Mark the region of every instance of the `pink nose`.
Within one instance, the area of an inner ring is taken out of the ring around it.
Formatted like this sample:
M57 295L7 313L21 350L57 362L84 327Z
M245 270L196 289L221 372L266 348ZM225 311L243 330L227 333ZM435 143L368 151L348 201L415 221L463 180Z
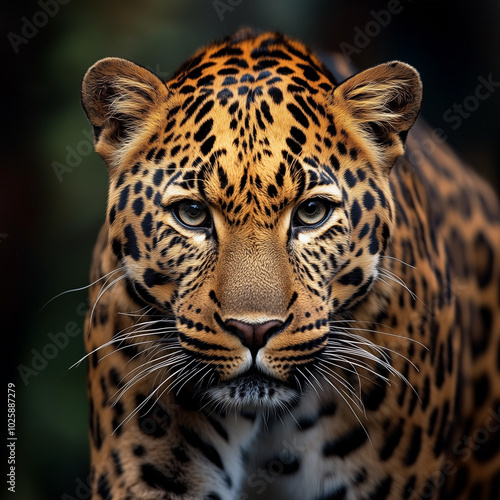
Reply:
M240 337L244 345L248 347L262 347L267 341L283 324L283 322L278 320L273 320L258 324L251 324L231 319L226 322L226 326L236 330L234 333Z

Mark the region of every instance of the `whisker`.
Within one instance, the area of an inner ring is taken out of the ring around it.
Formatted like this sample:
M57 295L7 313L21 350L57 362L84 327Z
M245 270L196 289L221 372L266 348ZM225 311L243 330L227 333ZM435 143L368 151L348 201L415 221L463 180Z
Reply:
M80 287L72 289L66 290L56 295L46 302L38 312L40 312L49 304L56 299L66 294L74 292L81 291L87 289L91 287L100 281L117 272L125 269L125 267L120 267L113 270L99 278L93 282L87 285Z
M394 260L412 269L416 269L418 268L414 266L405 262L404 261L392 256L387 255L383 255L382 258L386 258L389 259Z

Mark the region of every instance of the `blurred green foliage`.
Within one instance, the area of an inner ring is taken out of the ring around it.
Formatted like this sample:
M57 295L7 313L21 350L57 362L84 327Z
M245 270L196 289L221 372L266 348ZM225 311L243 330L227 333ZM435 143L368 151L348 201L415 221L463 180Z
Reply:
M59 292L87 285L92 246L105 213L107 176L104 164L90 148L89 134L91 129L79 104L79 88L86 69L101 57L120 56L144 65L166 80L183 60L208 41L225 36L244 25L281 31L324 50L340 50L342 42L352 44L358 26L362 31L375 12L386 8L388 2L312 0L172 0L64 2L35 35L15 47L4 37L3 53L6 63L4 101L9 124L3 137L0 233L9 235L0 239L1 285L4 324L5 364L17 388L17 499L30 500L86 498L84 485L88 477L87 410L85 391L85 364L68 369L84 355L82 304L86 299L86 290L68 293L41 307ZM497 58L499 2L479 1L472 11L468 2L434 2L401 0L402 11L363 48L351 56L360 69L389 59L402 59L421 70L425 93L424 115L432 125L444 128L462 156L499 187L499 151L497 117L500 106L500 91L494 94L454 132L443 121L443 112L473 93L478 76L493 74L500 81L500 62ZM22 34L26 18L29 22L42 8L42 1L13 3L5 8L6 33ZM71 337L52 359L36 363L34 351L54 353L46 346L53 342L48 335L62 332L75 321L82 331L77 337ZM36 372L20 377L20 365ZM55 163L72 167L61 172Z

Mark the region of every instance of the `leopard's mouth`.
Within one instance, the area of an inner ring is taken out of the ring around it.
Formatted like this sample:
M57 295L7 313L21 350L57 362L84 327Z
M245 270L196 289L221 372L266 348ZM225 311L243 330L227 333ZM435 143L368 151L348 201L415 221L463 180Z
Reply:
M205 390L204 395L212 404L226 411L248 411L255 412L282 411L295 405L299 397L298 389L282 381L263 373L253 365L250 369L234 378L220 383Z

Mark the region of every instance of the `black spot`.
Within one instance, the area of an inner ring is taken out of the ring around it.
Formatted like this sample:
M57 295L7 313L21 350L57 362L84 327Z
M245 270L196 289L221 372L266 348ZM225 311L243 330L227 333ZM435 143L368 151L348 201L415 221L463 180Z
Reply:
M133 451L134 455L139 456L143 456L146 452L145 448L141 445L135 445L133 449Z
M299 418L297 421L297 425L300 430L303 431L307 430L311 428L317 423L318 419L316 416L307 416L305 417Z
M113 252L120 261L123 257L123 251L122 244L120 240L116 238L113 238L112 243L112 248Z
M116 186L114 187L118 188L123 184L126 178L126 172L122 172L119 176L118 181L117 179Z
M162 160L166 153L166 152L164 148L160 148L162 149L159 149L155 156L155 163L157 163L157 164Z
M223 464L219 454L213 445L206 442L194 431L185 427L181 427L180 430L182 435L188 444L194 448L198 449L207 459L215 465L222 470L224 470Z
M474 246L477 280L480 287L485 288L491 281L493 274L493 265L494 257L493 250L483 234L479 232L474 241Z
M440 424L437 431L436 438L433 451L435 456L438 457L446 447L448 434L450 434L446 432L449 425L448 419L450 408L449 400L445 402L442 408L442 412L440 420Z
M279 88L275 87L271 87L267 90L269 95L272 99L274 103L279 105L283 100L283 96L282 92Z
M97 485L97 492L103 500L112 500L110 487L108 482L107 475L103 474L99 477Z
M296 127L292 126L290 130L291 137L301 145L305 144L306 140L306 136L305 135L301 130Z
M428 375L426 375L424 381L422 389L421 398L421 405L423 410L426 410L428 406L430 398L430 380Z
M367 435L364 429L360 427L357 427L336 439L337 440L330 441L324 444L322 448L322 452L325 457L334 456L338 456L342 458L346 456L364 444L367 439Z
M141 253L139 249L136 234L132 226L129 223L124 229L124 234L126 241L123 247L123 251L124 255L130 255L133 259L137 261L141 257Z
M408 480L404 486L403 489L403 498L404 500L408 500L415 490L416 479L416 475L412 475Z
M471 315L474 319L474 327L472 330L472 337L471 339L473 356L476 358L485 352L489 344L492 333L493 318L492 311L486 307L481 307L478 312L477 309L471 310Z
M277 187L272 184L271 183L268 187L268 195L272 198L276 197L278 193L278 192L276 188Z
M194 123L196 124L203 119L206 115L212 108L214 104L214 100L208 100L202 107L197 114L195 118ZM224 89L224 91L221 91L219 93L217 97L221 99L220 95L223 92L227 100L228 97L232 97L232 92L228 89Z
M219 166L217 171L219 179L219 181L221 189L225 189L227 187L228 183L228 179L227 175L225 171L222 167Z
M392 477L388 476L381 481L380 481L373 491L369 495L365 497L368 500L384 500L388 498L391 489L392 483Z
M376 411L384 399L386 394L386 384L382 382L378 383L374 383L368 392L363 391L361 396L365 409L372 411Z
M294 154L298 155L301 153L302 149L299 143L290 138L288 138L287 137L286 142L290 149Z
M346 285L350 285L359 286L363 281L363 271L361 267L356 267L349 272L350 273L345 274L338 279L339 283Z
M194 139L198 142L202 142L207 136L211 131L213 126L213 119L211 118L207 120L202 124L194 135Z
M145 434L152 437L157 438L163 437L166 433L165 429L170 425L171 418L168 412L158 403L156 403L146 412L143 411L138 414L138 425L141 431ZM144 404L144 396L139 394L136 398L136 406L138 407L142 404Z
M351 222L353 229L357 226L360 220L361 216L361 207L356 199L353 203L350 212L350 216Z
M454 498L459 498L463 493L468 483L469 479L469 471L466 466L462 465L458 469L454 475L454 482L451 488L448 489L447 493L447 497L451 499ZM498 496L496 495L491 498L491 500L497 500Z
M489 432L489 439L485 442L481 444L478 442L474 453L477 460L481 463L485 463L491 460L496 457L500 448L500 431L494 432ZM500 402L498 399L494 404L490 411L490 414L495 416L500 414Z
M227 104L228 100L229 99L233 97L233 93L227 88L225 88L218 92L217 97L220 101L220 103L223 107ZM212 102L214 101L210 101L208 102Z
M172 451L177 461L181 462L182 463L186 463L190 460L187 454L185 449L181 446L178 446L174 448L173 447Z
M366 209L370 211L371 210L373 209L375 202L375 200L372 194L368 191L366 191L363 196L363 204Z
M215 140L215 135L213 135L207 139L202 145L200 149L200 150L203 155L208 155L213 147Z
M110 210L109 212L109 216L108 218L110 226L114 221L116 217L116 205L113 205Z
M135 214L135 215L140 216L142 212L144 207L144 203L142 198L138 197L140 198L135 199L133 203L133 210Z
M329 159L332 167L335 171L338 171L340 168L340 164L336 156L332 154Z
M123 210L126 206L128 201L129 193L129 186L127 185L126 187L122 189L119 199L118 208L119 211Z
M263 100L261 103L261 113L262 111L264 118L269 122L267 123L273 124L274 120L271 114L269 106L266 101Z
M143 278L144 282L148 288L159 285L164 285L170 281L169 277L150 268L148 268L144 271Z
M158 488L170 493L181 495L185 494L187 492L187 488L185 484L173 478L168 477L152 464L148 463L144 463L141 467L141 476L143 481L153 488Z
M164 176L164 172L163 169L157 169L155 172L153 179L153 183L157 186L159 186L160 185L162 181Z
M384 444L382 448L379 453L381 460L385 461L389 459L392 455L395 449L398 445L402 436L403 432L403 420L401 419L397 425L392 429L385 439Z
M296 121L301 124L304 128L308 128L309 124L309 122L307 118L300 108L295 105L296 104L290 103L288 105L287 103L287 108L290 112Z
M120 458L119 452L116 450L112 450L111 455L113 461L115 472L117 476L121 476L123 473L123 469Z
M175 126L176 122L176 120L175 119L171 119L166 125L165 129L165 133L167 133Z
M408 449L405 457L404 458L404 463L409 466L413 464L417 459L420 452L421 446L421 440L422 430L420 426L415 426L413 430Z
M346 169L344 173L344 178L350 188L352 188L356 185L357 181L356 177L353 175L350 169Z
M442 343L439 347L438 356L438 360L436 368L435 381L436 386L439 388L441 387L444 381L445 366L444 365L444 352L443 345Z
M377 229L379 225L380 221L380 219L377 214L376 219L371 232L370 235L369 251L371 255L375 255L379 250L379 242L377 236Z
M287 306L287 310L294 304L298 297L298 296L297 292L294 291L290 300ZM307 316L307 313L306 314Z
M101 449L103 441L103 434L100 422L100 418L99 413L95 413L95 424L92 415L93 412L91 412L90 419L91 424L90 429L94 444L97 450Z
M152 215L149 211L144 217L141 223L141 227L143 232L145 236L149 238L151 236L152 228Z
M120 378L120 376L118 372L115 368L111 368L109 375L110 384L114 387L119 388L123 387L123 384Z
M365 223L359 234L359 240L363 239L368 233L370 229L370 227L368 223Z

